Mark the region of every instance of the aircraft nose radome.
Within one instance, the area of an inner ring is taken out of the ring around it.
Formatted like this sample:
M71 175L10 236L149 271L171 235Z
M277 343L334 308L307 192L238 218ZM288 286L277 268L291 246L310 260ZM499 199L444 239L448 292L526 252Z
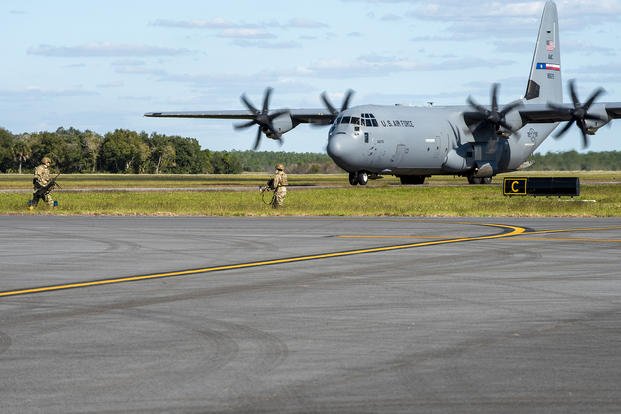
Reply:
M342 159L345 154L347 153L346 148L347 139L346 135L342 134L338 134L330 137L327 148L328 155L334 159Z

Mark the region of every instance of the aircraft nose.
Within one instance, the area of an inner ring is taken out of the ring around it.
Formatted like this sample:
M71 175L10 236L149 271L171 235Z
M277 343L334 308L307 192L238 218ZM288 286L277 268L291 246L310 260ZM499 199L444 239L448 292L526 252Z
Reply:
M347 152L347 148L348 140L346 135L342 133L338 133L329 137L327 148L327 152L330 157L334 159L343 159Z

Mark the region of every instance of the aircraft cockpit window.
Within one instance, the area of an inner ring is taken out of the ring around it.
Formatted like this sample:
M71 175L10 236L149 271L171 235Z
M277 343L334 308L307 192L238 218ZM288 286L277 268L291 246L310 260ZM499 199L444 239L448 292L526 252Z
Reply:
M377 127L378 123L373 114L367 113L363 113L362 115L361 113L362 120L361 124L363 125Z
M350 123L351 117L349 116L344 116L342 119L341 123L346 124Z
M360 118L356 117L351 117L351 123L355 125L359 125L360 123Z

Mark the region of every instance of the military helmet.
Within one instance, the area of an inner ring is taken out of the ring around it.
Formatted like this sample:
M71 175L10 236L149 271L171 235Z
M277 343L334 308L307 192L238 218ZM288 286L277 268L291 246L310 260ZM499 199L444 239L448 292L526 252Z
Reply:
M280 163L279 163L275 165L275 169L278 170L284 170L285 168L284 169L284 164Z
M41 161L43 165L44 164L50 164L52 163L50 158L46 156L44 157L43 157Z

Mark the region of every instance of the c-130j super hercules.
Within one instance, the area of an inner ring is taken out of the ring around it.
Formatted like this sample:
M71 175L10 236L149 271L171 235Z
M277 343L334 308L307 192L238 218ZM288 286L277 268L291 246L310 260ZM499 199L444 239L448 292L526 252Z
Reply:
M326 109L269 109L271 89L266 90L261 110L257 109L243 94L240 98L248 110L205 111L199 112L152 112L144 115L150 117L243 119L249 122L235 125L236 129L258 126L254 149L258 148L262 134L272 139L281 140L284 134L302 123L331 125L328 137L327 152L336 164L348 172L350 185L365 185L369 179L377 178L382 174L391 174L400 178L402 184L422 184L430 175L458 175L466 177L471 184L490 183L493 175L518 170L535 150L561 122L567 122L556 135L561 136L575 123L581 130L584 146L588 145L587 135L591 135L613 119L621 117L621 102L594 102L604 91L599 87L583 104L579 101L573 81L568 82L572 103L563 105L558 17L555 2L547 1L543 12L525 96L506 105L499 105L497 99L498 84L493 84L491 91L491 106L480 105L469 97L465 106L441 106L421 107L366 105L347 107L353 92L349 90L340 109L335 108L324 93L322 97Z

